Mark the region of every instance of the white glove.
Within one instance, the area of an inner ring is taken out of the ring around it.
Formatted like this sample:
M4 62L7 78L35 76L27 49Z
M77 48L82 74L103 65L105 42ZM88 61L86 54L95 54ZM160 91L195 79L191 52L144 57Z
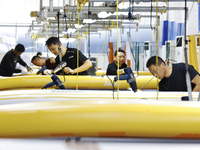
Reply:
M21 71L22 75L24 75L28 74L28 71L24 69Z
M29 72L33 71L31 67L27 66L26 67L27 71Z
M48 75L53 73L50 72L52 71L47 69L43 71L43 74Z

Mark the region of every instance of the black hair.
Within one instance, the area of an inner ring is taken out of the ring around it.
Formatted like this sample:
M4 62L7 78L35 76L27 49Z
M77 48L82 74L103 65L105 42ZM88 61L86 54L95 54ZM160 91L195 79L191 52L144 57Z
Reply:
M31 62L34 63L32 62L38 58L42 58L36 55L32 57Z
M149 58L146 64L147 69L148 68L152 65L155 65L156 67L156 57L158 57L158 65L159 67L162 62L165 64L165 62L161 57L157 56L153 56Z
M36 56L42 55L42 53L41 52L37 52Z
M56 45L61 43L59 39L60 38L54 37L50 37L46 42L46 46L51 46L51 44L52 44Z
M25 50L25 49L24 45L20 44L18 44L15 46L15 50L19 52L24 52Z
M123 52L125 55L125 51L121 49L119 49L118 52ZM117 55L117 49L114 53L115 58Z

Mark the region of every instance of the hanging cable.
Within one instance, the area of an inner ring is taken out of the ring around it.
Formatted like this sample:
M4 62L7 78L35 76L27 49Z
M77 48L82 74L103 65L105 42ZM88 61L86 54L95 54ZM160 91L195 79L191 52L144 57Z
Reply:
M129 23L129 33L127 33L129 38L127 39L129 39L129 43L130 47L134 62L135 62L136 69L137 71L137 76L139 74L138 71L137 64L138 64L134 55L135 55L133 51L134 48L133 47L132 42L130 36L131 38L131 26L130 21L133 19L132 16L133 15L132 12L133 14L134 4L133 5L134 1L130 0L129 1L129 8L128 19L130 20Z
M67 33L68 30L66 16L67 18L66 12L65 5L64 8L64 17L63 15L65 23L66 27L65 25L66 30L67 38L69 38L68 31ZM69 45L69 40L67 43L67 47L66 45L67 49Z
M128 15L128 19L131 20L131 0L129 0L129 7L128 12L129 10Z
M133 16L134 4L134 0L131 1L132 5L132 14Z
M167 14L166 12L167 16L167 42L169 39L168 33L169 29L169 1L167 4ZM168 61L170 56L171 55L167 54L168 50L168 44L164 44L166 45L166 54L168 55L165 55L169 57L165 59ZM169 53L170 53L170 52L169 51Z
M88 23L88 54L90 60L90 25L92 24ZM90 20L91 13L90 8L90 3L89 1L88 8L88 19Z
M187 0L185 0L185 11L184 20L184 24L185 28L183 29L185 29L184 38L184 52L185 56L186 70L186 80L188 92L189 100L192 101L193 101L192 96L192 91L190 77L188 69L188 60L187 53L187 49L186 45L188 42L186 38L187 38L186 33L187 29L186 31L187 21L187 11L188 13L187 6Z
M79 4L77 0L77 5L78 19L78 30L77 35L78 33L77 46L77 71L76 84L76 90L78 90L78 75L79 69L78 71L79 65L79 41L80 37L79 32L79 25L80 13Z
M157 79L157 94L156 99L158 100L159 89L159 85L158 70L158 0L156 0L156 65Z
M59 37L59 20L60 12L57 12L58 25L58 39Z
M112 85L113 89L113 100L114 98L114 89L115 91L114 85L114 81L111 80L107 74L107 77L110 81Z
M62 61L62 57L61 50L60 46L58 46L59 54L59 58L60 64ZM61 12L57 12L58 26L58 40L59 38L59 19L61 14L59 13ZM65 78L64 72L64 68L62 67L61 71L62 70L63 77L64 79L64 83L66 81Z
M116 12L117 16L116 14L117 26L117 64L118 62L117 67L118 65L117 70L117 74L119 80L119 60L118 49L119 44L118 41L118 0L117 1ZM118 79L117 84L117 98L119 101L119 81Z
M150 83L150 81L155 77L153 76L147 83L140 88L141 91L146 85Z
M150 15L150 24L151 30L153 30L152 23L152 16L153 6L152 1L154 0L151 0L151 4Z

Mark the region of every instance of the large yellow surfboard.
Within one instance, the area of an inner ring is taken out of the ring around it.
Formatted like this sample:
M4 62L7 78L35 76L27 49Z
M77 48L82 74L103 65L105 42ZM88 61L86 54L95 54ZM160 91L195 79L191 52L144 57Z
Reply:
M113 89L113 87L111 81L113 82L114 78L114 76L83 76L70 75L66 76L58 76L63 83L64 81L64 86L68 89L77 89L75 88L82 89ZM48 83L52 82L51 76L47 75L30 75L26 76L6 77L1 77L0 80L0 90L6 90L24 88L37 88L41 89L43 87ZM157 87L157 79L152 76L137 76L136 79L138 89L142 88L143 89L156 89ZM130 87L126 80L119 80L121 81L114 82L114 87L116 90L119 84L119 90L126 90ZM57 86L53 86L54 89Z
M3 105L0 106L0 117L1 121L0 126L0 138L17 138L46 137L132 137L155 138L189 138L200 139L200 103L198 102L157 101L114 100L82 100L80 97L80 100L76 100L30 103Z

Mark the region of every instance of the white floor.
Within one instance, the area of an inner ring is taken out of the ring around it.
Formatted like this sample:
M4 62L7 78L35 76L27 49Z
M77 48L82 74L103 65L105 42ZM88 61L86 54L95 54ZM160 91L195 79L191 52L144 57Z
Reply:
M135 138L127 139L123 139L95 138L84 138L79 140L81 141L77 141L73 140L69 142L64 138L62 139L0 139L0 149L3 150L180 150L178 149L185 150L189 150L187 149L195 150L199 150L200 148L200 140L185 140L159 139L141 139Z

